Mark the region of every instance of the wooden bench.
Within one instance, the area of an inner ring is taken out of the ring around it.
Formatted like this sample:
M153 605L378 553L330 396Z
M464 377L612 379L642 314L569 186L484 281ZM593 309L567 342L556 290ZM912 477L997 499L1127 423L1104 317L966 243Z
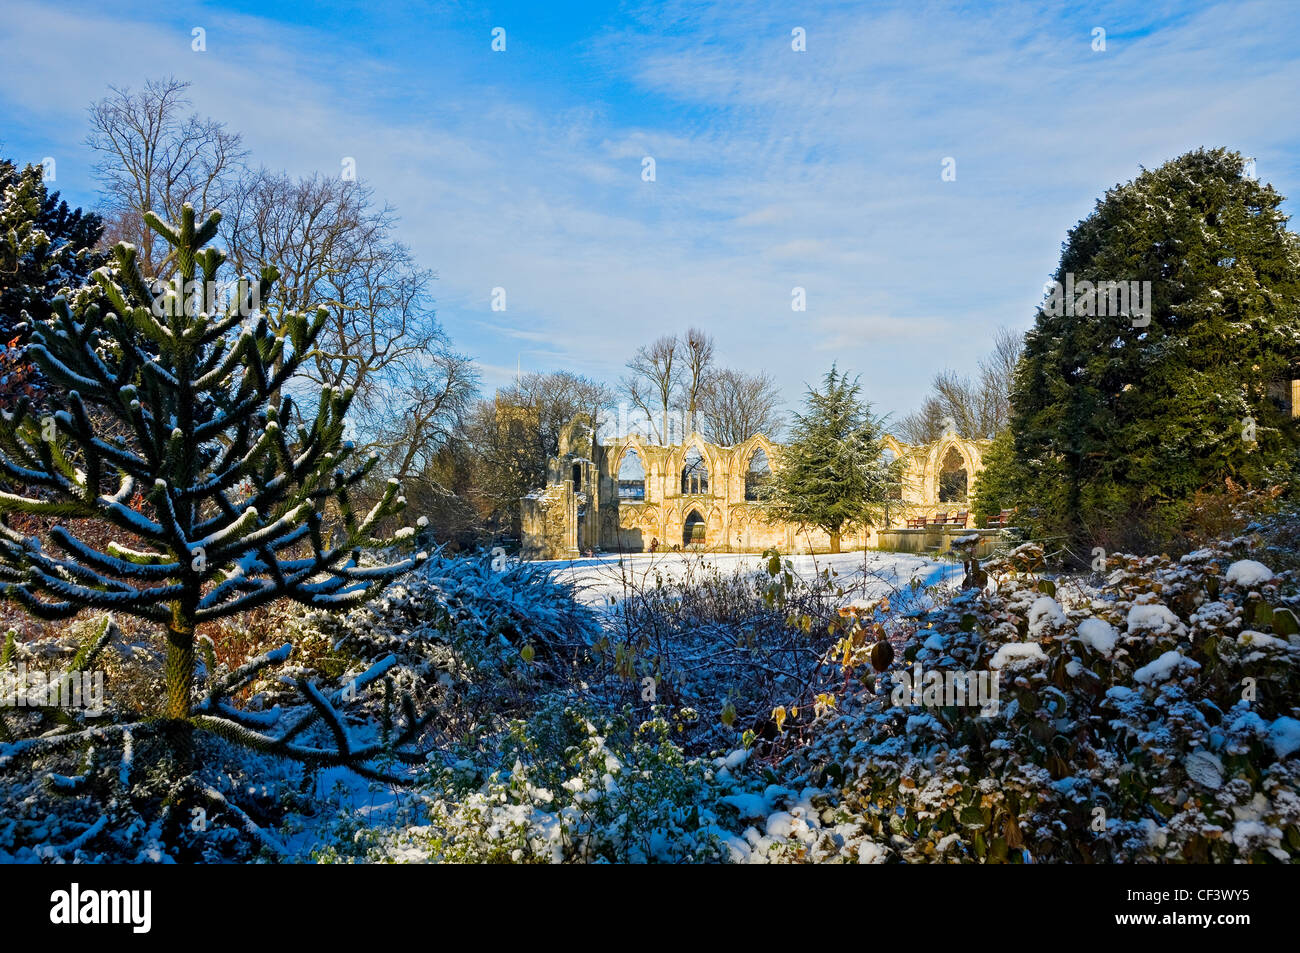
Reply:
M1003 509L998 515L989 517L986 522L986 526L991 528L1007 526L1014 513L1014 509Z
M967 524L969 515L968 511L952 514L946 511L937 514L933 517L920 516L907 518L906 525L908 529L923 528L928 525L957 525L964 528Z

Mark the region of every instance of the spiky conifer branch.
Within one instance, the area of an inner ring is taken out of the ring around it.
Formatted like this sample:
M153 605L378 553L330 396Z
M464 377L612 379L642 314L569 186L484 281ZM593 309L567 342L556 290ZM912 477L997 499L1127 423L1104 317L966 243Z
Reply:
M359 515L351 497L370 475L379 458L354 459L355 447L343 437L352 390L323 387L313 417L305 416L284 389L314 352L328 312L286 314L275 332L256 307L279 275L268 267L256 283L242 278L224 310L207 312L225 255L205 245L215 236L221 215L213 211L201 224L188 204L176 226L147 213L148 224L173 247L179 286L155 287L144 279L134 247L120 243L113 251L114 268L99 268L93 276L110 310L88 301L74 310L63 297L53 300L53 321L36 329L29 353L53 381L68 389L66 407L39 419L27 401L0 413L0 593L43 619L67 618L87 608L110 609L166 625L168 634L168 715L172 720L190 721L196 625L288 598L329 610L352 607L425 558L420 552L389 564L362 566L362 551L413 539L409 529L390 539L377 538L376 528L406 505L393 481L369 510ZM101 547L83 538L68 520L96 521L121 535ZM229 707L218 699L201 720L223 729ZM14 524L19 515L60 522L41 533ZM332 763L350 763L370 753L350 749ZM333 725L329 705L316 716ZM114 435L105 434L105 420L117 425Z

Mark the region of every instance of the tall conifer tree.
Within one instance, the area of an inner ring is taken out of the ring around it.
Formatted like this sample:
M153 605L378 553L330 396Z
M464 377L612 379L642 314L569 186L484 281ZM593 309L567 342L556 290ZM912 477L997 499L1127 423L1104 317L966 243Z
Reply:
M809 387L805 413L794 415L795 421L789 441L784 445L773 483L773 508L784 518L801 525L822 529L830 536L831 552L839 552L842 532L849 527L872 520L886 501L893 474L883 458L882 429L880 421L872 416L869 405L859 400L860 384L833 368L826 375L822 391Z
M1139 532L1154 542L1174 536L1193 491L1221 486L1225 476L1259 484L1292 478L1298 430L1289 415L1287 391L1300 356L1300 237L1287 230L1281 194L1246 174L1241 154L1216 148L1188 153L1107 192L1090 216L1070 231L1055 278L1076 295L1046 301L1028 335L1013 394L1014 466L1019 473L1021 514L1040 532L1063 533L1081 542ZM1131 306L1128 313L1099 313L1102 296L1087 291L1110 282L1150 281L1149 315Z

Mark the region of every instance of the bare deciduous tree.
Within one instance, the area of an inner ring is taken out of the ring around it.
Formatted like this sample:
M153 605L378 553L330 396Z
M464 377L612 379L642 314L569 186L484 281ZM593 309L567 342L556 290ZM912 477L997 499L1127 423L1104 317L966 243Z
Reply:
M699 409L702 433L709 441L726 446L734 446L760 433L777 440L784 425L779 393L773 379L765 372L750 374L736 369L723 369L714 372L700 396Z
M622 387L632 404L644 413L654 431L655 412L659 413L663 425L655 436L659 443L666 444L670 438L669 419L670 409L680 384L682 360L679 351L681 346L676 336L663 336L651 344L638 349L635 355L626 365L631 375L622 381Z
M948 369L936 373L932 383L932 394L926 398L919 410L900 418L895 426L896 436L908 443L923 444L938 439L950 425L960 434L970 439L991 439L1010 422L1010 391L1023 344L1021 336L1005 328L995 333L992 352L979 363L979 377L973 380Z
M470 411L466 424L466 435L476 458L475 501L491 527L498 527L517 519L519 497L545 483L548 458L558 453L560 431L579 414L587 414L596 422L615 399L615 393L607 384L566 371L544 373L532 372L497 392L496 399L479 401Z
M304 375L318 384L355 388L355 422L361 442L388 458L394 472L410 476L422 468L416 464L442 445L477 389L469 359L454 353L434 314L428 290L435 275L417 265L407 248L394 238L394 211L375 204L371 190L361 183L317 175L299 180L263 169L243 175L223 225L233 263L242 271L257 273L268 264L280 269L283 291L261 305L274 325L281 314L324 307L330 314L312 367Z
M988 395L988 413L991 426L986 428L985 436L992 437L1008 425L1011 417L1010 396L1016 372L1024 346L1024 336L1002 327L994 336L993 349L980 365L981 390Z
M140 266L146 277L167 277L172 269L164 246L142 219L145 211L154 211L167 221L180 221L182 205L190 202L200 213L225 206L246 153L241 147L241 137L216 120L185 112L191 104L185 95L190 84L171 78L147 81L143 89L133 93L129 87L110 87L111 94L89 108L91 130L85 143L100 156L95 170L103 188L106 210L106 242L126 241L138 247Z
M698 413L700 397L708 386L713 372L714 343L712 338L700 329L691 327L680 343L684 351L683 398L685 407L687 425L691 431L698 431Z
M442 347L431 351L419 365L402 368L403 381L389 393L395 404L403 409L403 413L385 415L375 435L374 445L387 459L386 471L406 486L427 484L432 478L434 458L439 450L454 439L478 389L478 376L471 358ZM440 487L428 486L431 491L438 491Z

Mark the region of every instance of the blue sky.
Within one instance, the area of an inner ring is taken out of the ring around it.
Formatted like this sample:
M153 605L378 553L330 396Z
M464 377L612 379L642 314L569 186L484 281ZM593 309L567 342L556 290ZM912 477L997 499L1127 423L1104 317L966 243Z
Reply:
M94 205L96 188L86 147L85 107L108 88L170 74L191 81L194 107L241 132L254 160L298 174L339 171L344 156L401 216L400 235L440 278L434 287L440 318L458 347L480 360L486 390L524 370L566 368L613 381L636 345L695 324L714 334L723 363L774 374L792 406L833 361L862 374L865 393L881 411L905 413L920 403L935 369L973 370L997 327L1027 328L1067 233L1105 189L1190 148L1225 145L1257 159L1258 174L1288 196L1300 195L1300 2L657 4L289 3L133 3L108 13L105 4L0 2L0 141L5 155L24 161L57 160L57 186L73 201ZM791 312L791 288L806 288L807 312ZM206 30L207 52L191 51L192 28ZM506 288L507 311L489 308L494 287ZM656 182L642 181L642 157L655 157ZM493 27L506 30L506 52L491 51ZM940 179L944 157L956 159L956 181ZM806 31L806 52L790 49L795 27ZM1106 51L1092 50L1095 27L1106 30Z

